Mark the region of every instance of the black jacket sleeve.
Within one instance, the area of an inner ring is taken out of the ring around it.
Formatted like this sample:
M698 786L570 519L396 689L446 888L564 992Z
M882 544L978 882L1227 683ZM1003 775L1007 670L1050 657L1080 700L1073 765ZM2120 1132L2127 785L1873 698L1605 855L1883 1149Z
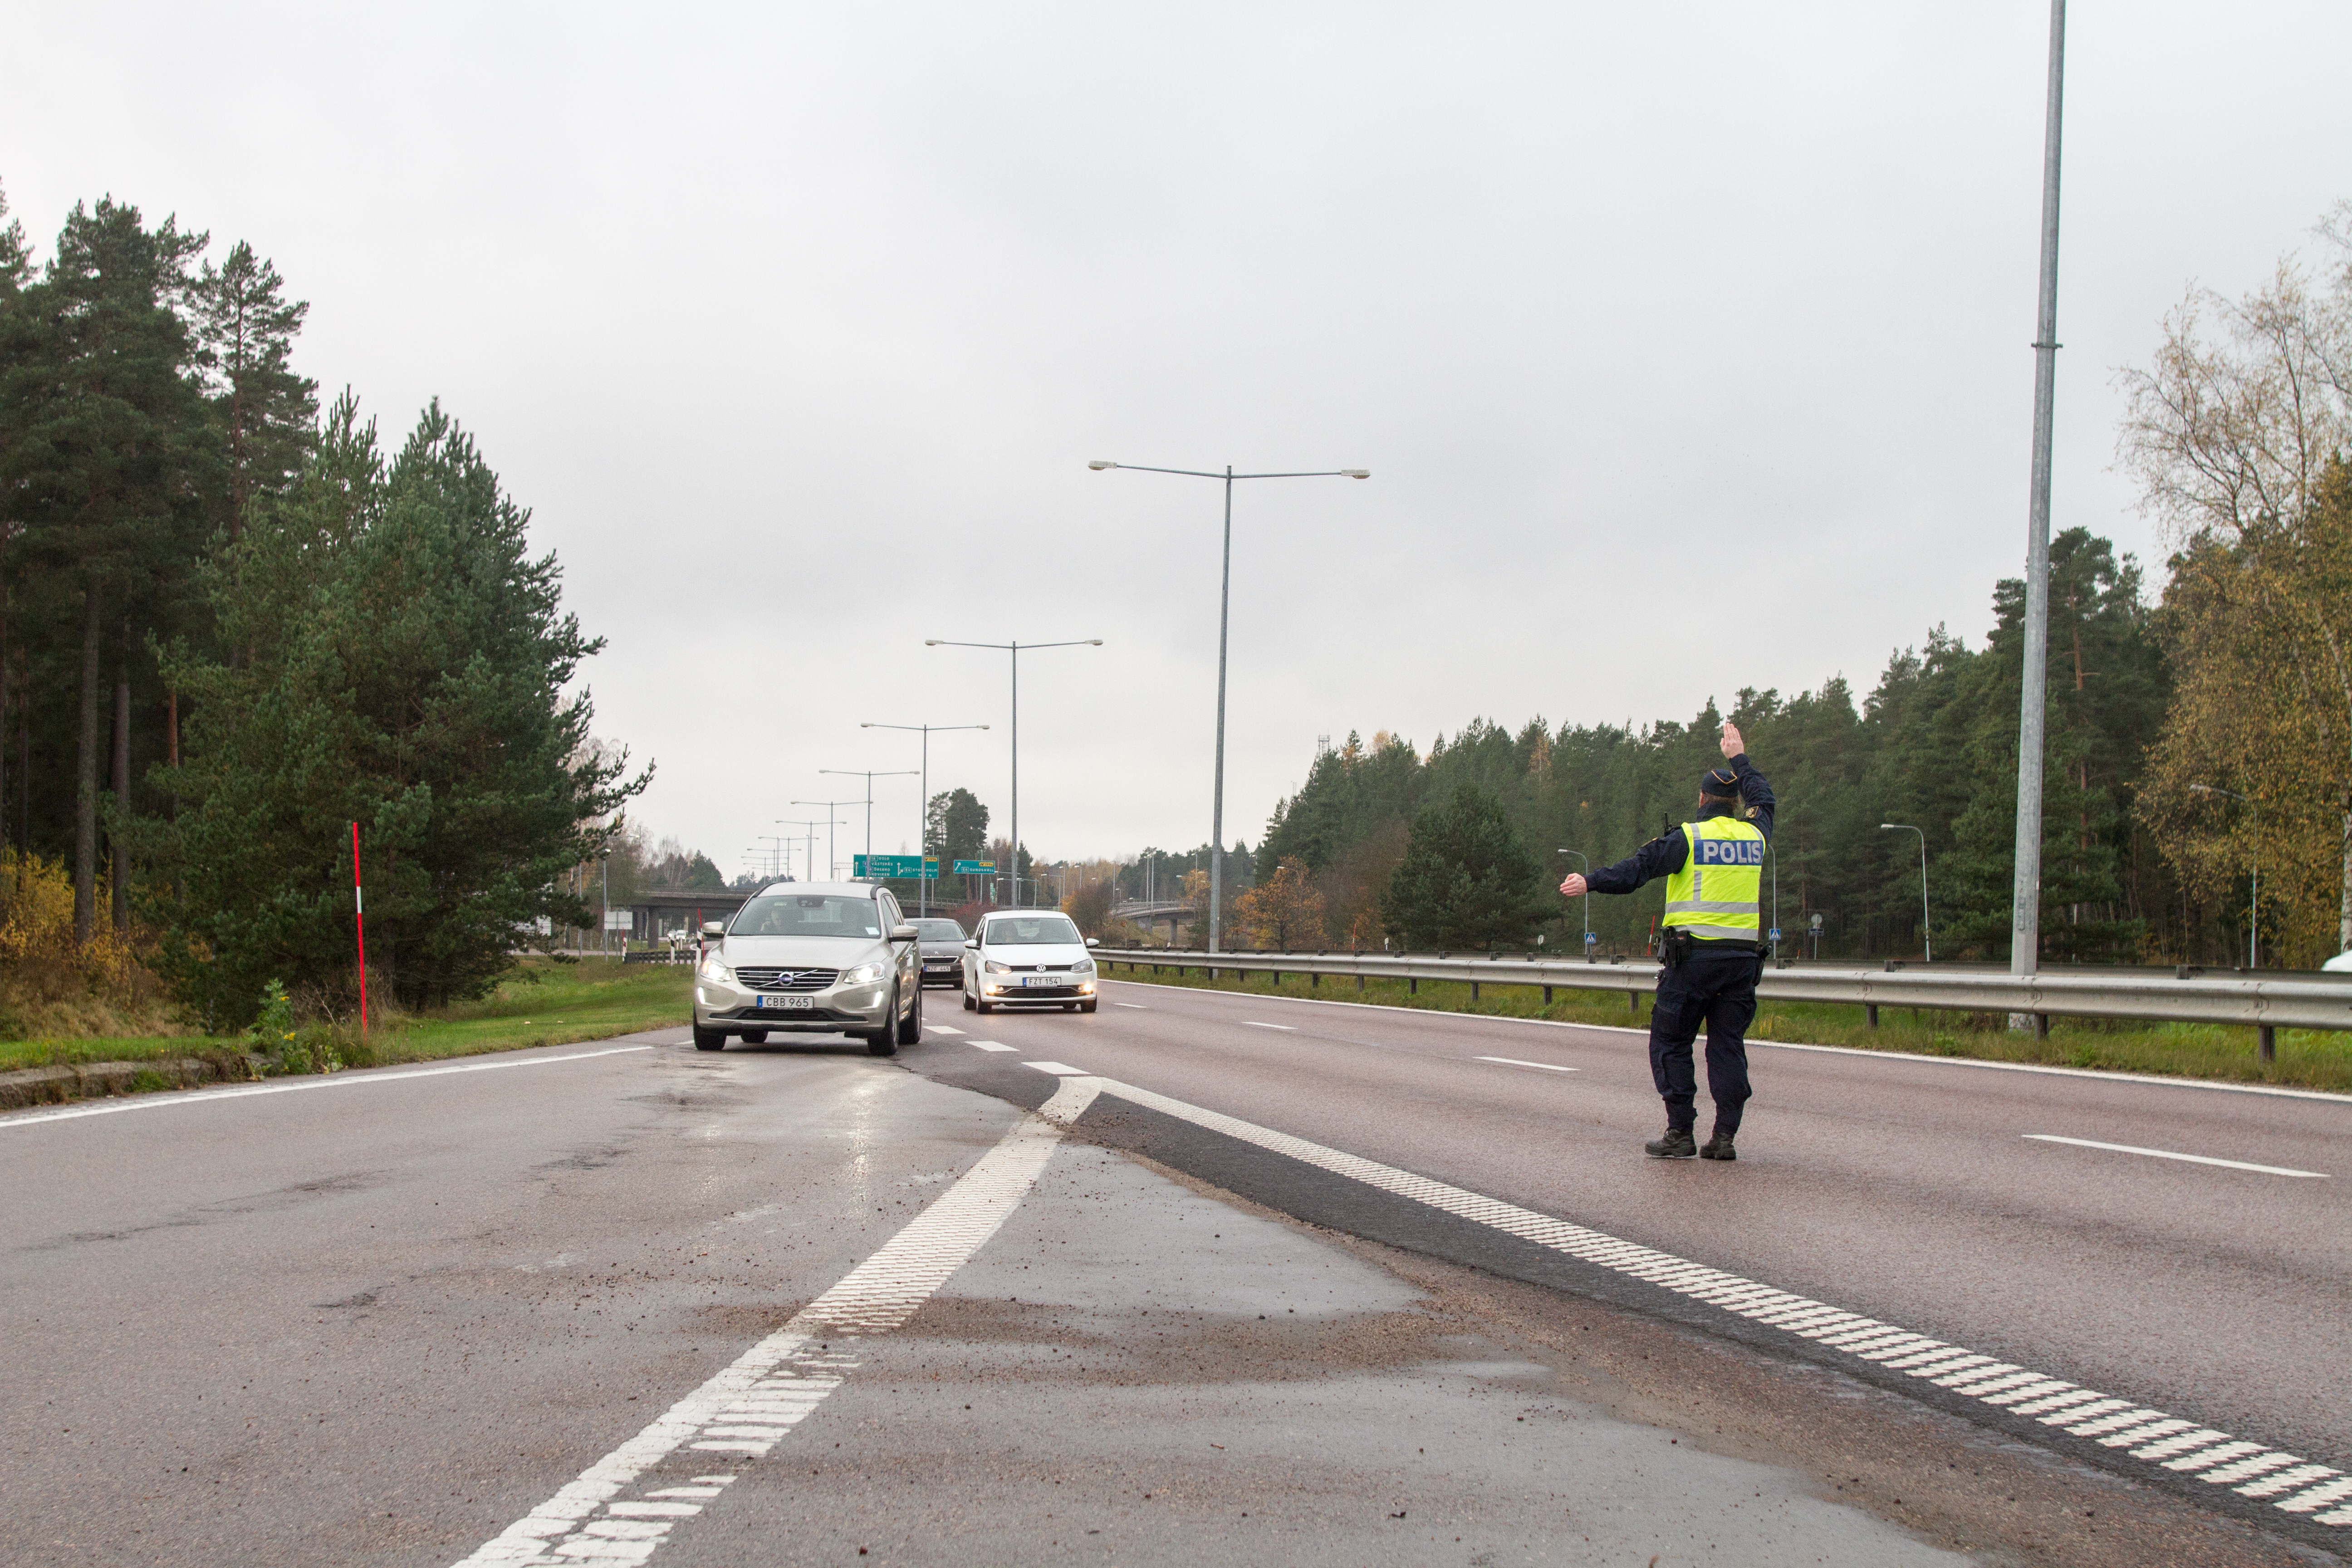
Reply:
M1678 828L1643 846L1633 855L1612 865L1595 869L1587 879L1592 891L1604 894L1628 894L1649 881L1667 875L1684 866L1689 854L1687 837Z
M1773 832L1776 799L1767 779L1754 768L1744 752L1731 761L1731 767L1739 783L1743 802L1752 812L1750 819L1769 841Z

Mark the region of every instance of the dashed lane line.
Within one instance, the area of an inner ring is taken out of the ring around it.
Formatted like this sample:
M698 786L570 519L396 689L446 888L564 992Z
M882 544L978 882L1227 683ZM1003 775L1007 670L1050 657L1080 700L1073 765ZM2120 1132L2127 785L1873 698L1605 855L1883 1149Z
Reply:
M1110 1079L1065 1079L1057 1097L1076 1082L1207 1129L1793 1334L1845 1355L1927 1382L2011 1415L2024 1415L2176 1474L2190 1475L2327 1527L2352 1526L2352 1475L2120 1397L2109 1395L1543 1214L1230 1117ZM1072 1068L1034 1061L1028 1065L1066 1076Z
M1113 1002L1114 1006L1129 1010L1151 1010L1144 1005L1119 1002Z
M1071 1121L1098 1092L1089 1080L1062 1083L1036 1117L1024 1116L1000 1142L884 1246L750 1351L457 1565L466 1567L646 1563L673 1530L715 1501L746 1465L765 1456L858 1366L858 1342L896 1329L985 1244L1024 1197ZM640 1479L680 1451L693 1466L732 1464L733 1471L682 1478L644 1489Z
M553 1065L654 1049L653 1045L634 1045L552 1057L537 1057L410 1069L362 1071L306 1078L299 1080L171 1093L157 1093L100 1103L0 1117L0 1130L65 1120L152 1109L208 1104L228 1100L319 1089L404 1083L419 1079L456 1074Z
M2188 1163L2294 1178L2332 1179L2327 1173L2260 1164L2221 1158L2047 1134L2023 1134L2024 1139Z
M1074 1077L1091 1078L1087 1070L1054 1061L1033 1059L1023 1064L1041 1071L1063 1077Z
M929 1032L950 1037L961 1037L965 1032L958 1028L944 1025L934 1024L927 1026Z
M2164 1088L2352 1103L2352 1095L2344 1092L2026 1063L1933 1056L1876 1048L1840 1047L1748 1037L1748 1047L1840 1055L1904 1064L2071 1077ZM1475 1022L1648 1036L1647 1028L1431 1008L1403 1008L1385 1004L1354 1003L1330 999L1159 986L1151 982L1106 978L1102 984L1181 991L1186 995L1308 1006L1351 1008L1385 1014L1439 1017Z
M1567 1073L1579 1072L1580 1068L1547 1063L1490 1056L1479 1056L1472 1059L1484 1062L1539 1069L1548 1071Z
M1244 1020L1243 1026L1286 1032L1295 1032L1295 1026L1263 1022Z
M990 1040L967 1039L966 1043L974 1048L993 1052L1008 1052L1015 1050L1014 1047Z

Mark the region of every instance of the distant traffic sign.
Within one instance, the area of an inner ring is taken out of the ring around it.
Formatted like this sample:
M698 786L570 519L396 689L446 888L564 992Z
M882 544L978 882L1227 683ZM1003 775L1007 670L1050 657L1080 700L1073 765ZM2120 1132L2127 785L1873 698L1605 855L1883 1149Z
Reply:
M905 855L877 855L871 857L860 854L854 856L854 876L859 878L874 877L884 879L937 879L940 874L939 858ZM869 858L874 869L868 870Z
M952 863L952 873L958 875L992 875L997 868L992 860L960 859Z

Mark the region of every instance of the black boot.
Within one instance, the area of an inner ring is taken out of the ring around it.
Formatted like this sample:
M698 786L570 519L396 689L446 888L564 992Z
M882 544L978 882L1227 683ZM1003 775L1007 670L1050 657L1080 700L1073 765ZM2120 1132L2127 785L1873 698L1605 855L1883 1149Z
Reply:
M1707 1143L1697 1151L1698 1156L1703 1159L1723 1161L1733 1161L1737 1159L1734 1144L1734 1134L1717 1128L1712 1134Z
M1698 1151L1692 1130L1669 1128L1661 1138L1645 1143L1645 1153L1652 1157L1664 1159L1682 1159L1693 1157Z

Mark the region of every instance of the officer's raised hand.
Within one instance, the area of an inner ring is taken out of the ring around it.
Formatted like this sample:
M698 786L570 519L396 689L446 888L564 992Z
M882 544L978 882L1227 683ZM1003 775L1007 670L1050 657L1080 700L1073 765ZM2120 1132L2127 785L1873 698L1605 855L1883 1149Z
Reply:
M1571 872L1559 886L1559 892L1572 899L1582 895L1587 891L1587 879L1583 875Z
M1736 758L1744 752L1744 743L1737 725L1727 721L1723 725L1720 744L1723 754L1727 758Z

